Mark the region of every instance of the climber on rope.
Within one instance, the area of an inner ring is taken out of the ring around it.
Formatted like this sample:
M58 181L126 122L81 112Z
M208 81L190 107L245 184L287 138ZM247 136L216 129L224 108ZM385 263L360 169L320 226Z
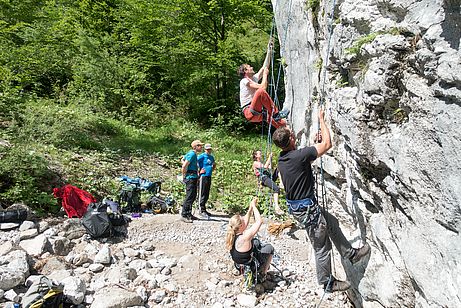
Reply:
M276 168L272 174L271 171L272 154L271 152L264 165L261 161L261 151L257 150L252 152L253 164L253 171L258 180L258 184L261 184L262 186L270 188L273 191L275 212L278 215L283 215L283 211L279 208L279 196L280 190L279 186L275 182L278 177L278 171Z
M240 82L240 102L243 114L248 121L258 123L265 121L272 124L276 128L278 128L286 125L286 121L285 118L290 114L288 110L279 111L277 107L266 90L268 85L268 77L270 60L272 53L273 46L272 42L269 42L266 57L263 65L257 73L254 72L253 67L248 64L242 64L238 69L238 75L242 78Z
M329 129L325 124L323 108L319 112L320 134L316 137L319 142L312 146L296 149L294 132L286 127L278 128L273 135L273 142L282 149L278 161L278 169L281 175L286 195L289 213L305 228L315 251L316 267L318 283L323 285L325 292L329 293L337 291L343 291L349 289L351 285L348 281L341 281L332 276L331 267L331 240L335 244L341 256L354 264L370 252L370 247L367 243L359 249L354 249L345 237L340 228L337 218L319 206L315 197L315 185L311 162L325 154L332 147Z

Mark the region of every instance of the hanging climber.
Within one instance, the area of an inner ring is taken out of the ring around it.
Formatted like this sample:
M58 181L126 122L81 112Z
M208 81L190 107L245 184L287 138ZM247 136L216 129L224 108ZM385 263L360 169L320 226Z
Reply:
M278 171L276 168L271 174L272 154L271 152L264 165L261 160L261 151L255 150L252 155L253 161L253 171L258 180L258 184L261 184L262 186L270 188L273 191L275 212L278 215L283 215L283 211L279 208L279 196L280 190L279 186L275 182L278 177Z
M240 85L240 102L243 114L248 121L258 123L264 121L270 123L276 128L287 125L285 118L290 114L288 110L279 111L277 107L266 90L268 85L268 77L270 60L272 53L273 45L271 41L269 41L266 57L263 65L257 73L254 72L253 67L248 64L242 64L238 69L238 73L241 78Z
M370 247L367 243L359 249L354 249L345 237L340 228L337 218L325 210L320 208L315 197L315 185L311 162L323 155L332 147L329 130L324 122L324 111L320 108L319 117L321 138L317 137L320 142L312 146L296 149L294 132L285 127L279 128L273 134L273 142L282 149L278 161L278 168L281 175L286 195L289 213L305 228L315 251L316 266L318 283L323 284L325 292L345 291L350 287L350 283L346 281L341 281L332 276L331 267L331 240L335 244L342 257L354 264L370 252Z

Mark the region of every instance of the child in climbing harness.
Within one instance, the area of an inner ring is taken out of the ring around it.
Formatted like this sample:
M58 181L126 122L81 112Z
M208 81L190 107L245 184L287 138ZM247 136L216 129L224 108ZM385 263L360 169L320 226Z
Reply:
M274 200L275 213L278 215L283 215L283 211L279 208L279 196L280 190L279 186L275 182L278 177L278 171L276 168L272 174L271 172L272 158L272 154L271 152L264 165L261 161L262 157L261 151L256 150L252 152L253 164L253 171L258 180L258 184L261 184L262 186L270 188L273 192Z
M263 280L270 266L274 252L274 249L272 245L267 243L262 243L255 237L257 234L262 224L262 218L257 207L257 197L254 197L245 216L235 215L230 219L226 236L226 247L230 252L232 259L235 263L236 267L242 271L247 266L251 267L253 273L259 281ZM252 215L254 216L255 221L251 227L248 226ZM259 274L261 278L257 278Z
M273 46L272 42L269 42L266 57L263 65L257 73L254 72L253 67L248 64L242 64L238 69L238 75L242 78L240 82L240 103L244 116L248 121L257 123L265 121L272 124L276 128L287 125L285 118L289 115L289 110L283 110L280 112L267 92L269 67Z

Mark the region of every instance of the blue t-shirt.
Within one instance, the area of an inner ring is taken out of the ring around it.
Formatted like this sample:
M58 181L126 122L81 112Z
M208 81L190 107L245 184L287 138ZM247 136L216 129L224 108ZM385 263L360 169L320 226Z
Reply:
M198 164L201 170L203 168L205 171L206 172L200 175L202 176L210 176L212 175L213 167L215 160L213 156L213 155L205 153L202 153L202 154L198 156Z
M198 170L197 160L197 156L194 150L190 150L184 157L184 160L186 160L190 162L187 169L186 175L186 179L189 179L198 178L197 172Z

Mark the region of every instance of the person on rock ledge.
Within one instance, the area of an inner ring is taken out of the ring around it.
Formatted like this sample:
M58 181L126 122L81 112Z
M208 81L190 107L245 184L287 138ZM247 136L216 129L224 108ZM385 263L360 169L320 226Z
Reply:
M311 163L317 158L325 154L332 146L329 130L324 122L324 109L319 109L320 133L316 137L317 143L313 146L296 149L294 132L290 129L285 127L278 128L273 135L273 142L282 149L278 161L278 169L281 175L286 195L289 213L305 228L315 251L317 278L319 284L323 285L325 292L343 291L349 289L351 285L348 281L341 281L332 276L331 267L331 251L333 242L343 258L348 259L353 265L369 253L370 247L367 242L359 249L354 249L345 237L340 228L337 218L330 213L320 208L315 197L315 182L312 170Z

